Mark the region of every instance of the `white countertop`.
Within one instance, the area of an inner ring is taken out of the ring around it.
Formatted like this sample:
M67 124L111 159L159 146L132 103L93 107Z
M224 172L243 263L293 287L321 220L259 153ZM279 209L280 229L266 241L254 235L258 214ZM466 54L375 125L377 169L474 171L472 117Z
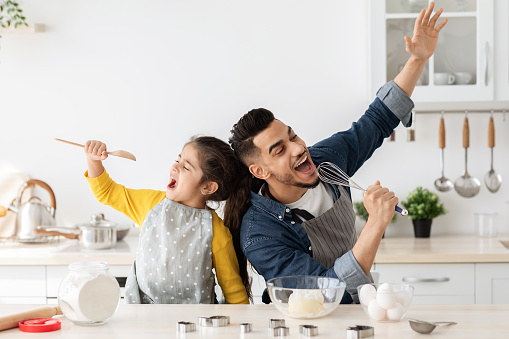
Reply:
M346 330L349 326L364 325L374 326L375 339L392 338L426 338L421 334L414 332L409 325L407 319L413 318L431 321L454 321L458 325L436 328L431 335L438 338L460 338L464 339L475 338L508 338L509 330L509 305L412 305L404 319L396 323L379 323L369 320L359 305L341 305L331 314L323 318L305 320L285 317L275 309L274 305L129 305L121 304L116 314L105 325L88 327L74 325L61 315L62 329L54 332L34 334L21 332L16 328L1 332L1 338L26 338L30 337L45 338L69 338L78 339L83 338L106 339L117 338L128 339L153 338L184 338L188 339L199 338L271 338L268 334L269 319L284 318L291 334L285 338L304 338L299 336L299 325L318 325L319 335L315 338L346 338ZM217 328L204 328L198 326L198 317L214 315L230 316L230 326ZM37 305L0 305L0 316L21 312L38 307ZM179 336L176 331L176 324L180 321L196 322L197 331ZM253 332L241 335L239 324L252 322Z
M136 229L132 229L128 235L122 240L117 242L113 248L101 250L85 250L81 248L77 240L71 240L61 237L52 237L48 243L21 243L10 241L6 241L0 242L0 265L67 265L74 262L87 260L96 261L106 261L110 265L131 265L134 261L139 237L139 233Z
M509 237L502 237L484 238L472 235L444 235L427 238L404 237L386 238L382 239L375 259L375 263L482 263L509 263L509 249L503 246L502 241L509 245Z
M509 247L509 237L483 238L472 235L441 235L428 238L400 237L382 239L374 263L509 263L509 250L500 242L504 240ZM131 265L135 258L139 233L133 229L126 238L118 242L114 248L103 250L84 250L80 248L77 240L70 240L60 237L56 237L47 243L39 244L27 244L5 241L0 243L0 265L66 265L73 262L87 260L99 260L106 261L111 265Z

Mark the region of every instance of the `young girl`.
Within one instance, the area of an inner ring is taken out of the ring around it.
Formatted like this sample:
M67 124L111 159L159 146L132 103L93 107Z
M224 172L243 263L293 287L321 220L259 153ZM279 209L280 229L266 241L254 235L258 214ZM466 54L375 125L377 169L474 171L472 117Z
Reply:
M184 147L170 170L170 181L166 188L166 192L146 189L129 189L113 181L105 171L102 161L108 157L105 144L99 141L86 141L85 148L88 170L85 174L93 193L98 201L123 213L139 225L142 225L137 254L126 284L125 299L126 303L214 303L215 299L214 287L215 283L213 268L215 268L217 280L228 303L235 304L249 303L250 291L245 260L238 262L236 252L243 256L239 246L233 244L231 233L214 211L205 206L207 201L222 201L228 199L238 183L236 172L240 165L228 144L214 137L194 137Z

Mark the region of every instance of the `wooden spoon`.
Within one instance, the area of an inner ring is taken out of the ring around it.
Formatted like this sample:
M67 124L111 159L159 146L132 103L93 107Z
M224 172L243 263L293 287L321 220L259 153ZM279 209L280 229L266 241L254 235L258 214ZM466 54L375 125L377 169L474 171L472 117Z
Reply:
M131 160L136 161L136 157L131 153L123 150L118 150L116 151L107 151L106 153L109 155L111 155L124 158ZM84 145L56 138L54 139L58 141L59 141L73 145L77 146L84 147Z
M18 327L19 322L23 320L38 318L48 318L52 317L56 315L61 315L62 313L58 305L54 307L44 307L27 311L14 314L2 317L0 317L0 331L12 328Z

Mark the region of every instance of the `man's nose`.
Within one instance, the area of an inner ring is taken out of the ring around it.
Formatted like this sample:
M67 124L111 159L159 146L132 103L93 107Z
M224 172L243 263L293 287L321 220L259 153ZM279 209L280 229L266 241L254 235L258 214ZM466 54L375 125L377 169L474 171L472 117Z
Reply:
M305 151L305 147L303 145L296 143L291 143L291 147L292 155L294 156L298 156L302 155Z

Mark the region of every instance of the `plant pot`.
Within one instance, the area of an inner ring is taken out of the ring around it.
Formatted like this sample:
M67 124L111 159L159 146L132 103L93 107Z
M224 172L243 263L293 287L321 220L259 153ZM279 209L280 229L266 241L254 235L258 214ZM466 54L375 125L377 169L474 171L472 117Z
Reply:
M416 238L429 238L430 236L431 227L432 223L432 219L427 219L423 220L412 220L414 228L414 234Z

